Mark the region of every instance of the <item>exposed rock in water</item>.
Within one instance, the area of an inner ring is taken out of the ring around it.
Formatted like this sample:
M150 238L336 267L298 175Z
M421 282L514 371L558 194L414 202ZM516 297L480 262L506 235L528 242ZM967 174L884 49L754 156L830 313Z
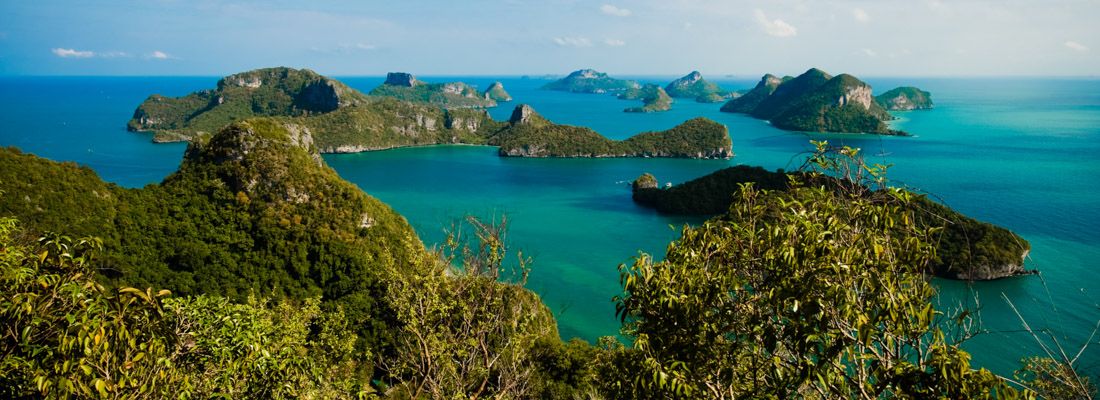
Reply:
M698 71L692 71L692 72L668 84L664 89L670 97L679 98L691 98L699 102L709 103L722 101L730 96L729 92L721 89L717 84L706 81Z
M399 72L389 72L384 83L386 85L408 87L413 87L423 83L410 73Z
M658 189L658 182L654 175L648 173L644 173L632 182L632 189L635 191L643 189Z
M498 102L507 102L512 101L512 97L506 92L502 83L498 81L491 84L487 90L483 93L484 97Z
M573 72L566 77L543 86L543 89L565 91L583 93L597 93L618 92L642 86L633 80L623 80L611 78L607 74L590 69L581 69Z

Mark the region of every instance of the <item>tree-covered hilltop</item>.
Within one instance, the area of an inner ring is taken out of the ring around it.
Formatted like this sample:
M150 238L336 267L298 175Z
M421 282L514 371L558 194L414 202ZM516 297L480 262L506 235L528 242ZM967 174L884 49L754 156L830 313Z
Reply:
M534 157L667 157L690 158L728 158L732 156L732 144L725 126L705 118L694 118L666 131L641 133L621 141L611 140L588 128L555 124L544 118L527 105L520 105L515 109L507 126L492 135L488 143L500 146L499 154L503 156Z
M787 130L817 132L867 133L889 135L906 135L902 132L890 129L884 122L894 118L873 98L870 86L847 73L834 77L821 70L814 68L794 78L781 80L771 75L766 75L752 92L723 106L722 111L730 112L747 113L756 118L768 120L776 127Z
M498 106L496 100L480 93L473 87L461 82L435 83L429 83L422 81L407 73L391 73L387 75L386 81L369 92L370 96L389 97L414 103L425 103L448 109L461 108L486 108Z
M323 114L347 107L368 103L366 96L340 82L320 75L310 70L280 67L259 69L227 76L218 81L216 89L195 92L182 97L172 98L156 95L151 96L138 106L127 126L130 131L153 132L155 142L188 141L200 134L212 134L233 121L260 116L299 116Z
M781 83L794 78L787 76L780 78L770 74L766 74L753 89L738 97L731 99L719 109L724 112L739 113L749 113L753 110L776 90Z
M499 129L503 123L493 120L484 109L442 109L434 105L412 103L383 97L365 106L349 107L325 114L305 117L291 117L282 119L309 128L313 134L316 144L322 153L348 153L414 146L463 143L468 144L485 144L489 134Z
M660 87L654 84L647 84L639 88L635 88L629 89L617 96L619 99L630 100L643 100L643 106L639 107L631 107L624 109L624 112L637 113L645 113L666 111L670 109L673 101L671 97Z
M508 102L512 101L512 98L504 88L503 84L498 81L492 83L485 91L483 95L486 99L490 99L499 102Z
M904 111L930 109L934 107L930 93L910 86L904 87L897 87L875 97L876 101L884 108L891 111Z
M104 183L87 170L68 164L56 163L12 150L0 151L4 177L0 181L0 209L23 220L31 230L100 236L106 248L94 265L112 285L152 286L166 288L183 295L212 294L242 301L251 293L298 299L322 295L327 303L343 305L350 316L382 321L387 312L377 300L383 294L378 271L385 264L414 257L425 251L406 221L386 205L365 194L324 165L307 129L271 119L255 119L231 124L212 137L196 140L188 148L178 171L159 184L139 189L126 189ZM373 343L382 340L379 326L363 325L363 339Z
M634 88L640 88L641 85L634 81L630 80L622 80L609 77L606 73L599 72L591 69L583 69L572 72L564 78L547 84L541 88L549 90L565 91L583 93L602 93L623 91Z
M930 271L941 277L968 280L988 280L1030 273L1022 265L1030 249L1028 242L1007 229L973 219L932 200L926 196L909 193L909 204L919 218L918 226L943 229L934 235L936 251L929 264ZM736 203L746 201L738 195L743 185L751 183L756 190L791 191L803 186L823 186L835 190L850 189L841 180L822 175L800 172L768 171L759 167L737 166L728 168L664 189L659 188L655 185L634 184L633 197L635 202L666 213L700 215L717 215L719 219ZM654 176L646 174L639 178L642 183L656 181ZM864 186L859 190L867 196L874 196L875 192Z
M723 101L731 95L731 93L720 88L717 84L706 81L698 71L694 71L684 76L669 83L665 89L669 96L676 98L691 98L698 102L707 103L714 103Z

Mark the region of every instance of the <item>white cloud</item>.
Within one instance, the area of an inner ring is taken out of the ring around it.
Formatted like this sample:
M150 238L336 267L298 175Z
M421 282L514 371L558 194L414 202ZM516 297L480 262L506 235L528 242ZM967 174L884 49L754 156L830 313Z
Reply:
M164 52L157 50L147 55L147 58L155 59L160 60L165 60L173 58L172 56Z
M1078 42L1072 40L1064 42L1064 46L1070 49L1080 52L1085 52L1089 50L1088 47Z
M871 49L867 48L864 48L860 50L866 55L873 58L878 56L877 52Z
M59 57L66 58L88 58L92 57L96 54L91 51L82 51L73 49L57 48L52 48L52 53Z
M758 23L768 35L779 37L792 37L797 34L797 30L795 27L780 19L770 20L761 9L756 9L754 13Z
M864 23L870 21L870 16L866 11L861 8L853 8L853 16L856 21Z
M608 15L620 17L626 17L632 14L631 10L617 7L609 4L605 4L600 7L601 12Z
M132 56L128 53L120 51L110 51L106 52L101 52L97 54L98 57L105 58L124 58Z
M605 39L604 43L609 46L620 47L618 46L623 46L627 43L625 41L617 39L613 39L607 38L609 39Z
M590 47L594 44L588 38L582 37L556 37L552 39L556 44L560 46L579 47Z

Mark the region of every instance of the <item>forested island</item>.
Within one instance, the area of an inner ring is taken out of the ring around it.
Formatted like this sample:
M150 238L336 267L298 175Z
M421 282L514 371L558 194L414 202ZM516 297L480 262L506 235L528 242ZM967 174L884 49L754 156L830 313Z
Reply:
M965 280L990 280L1033 273L1022 266L1030 248L1029 242L1007 229L970 218L923 195L907 192L908 203L917 218L917 226L944 229L933 239L937 246L936 255L929 264L929 270L940 277ZM725 219L732 204L746 200L739 197L742 185L751 183L756 190L790 191L807 186L823 186L839 191L847 190L857 192L864 198L871 198L879 194L864 184L855 189L842 181L828 176L800 172L768 171L760 167L734 166L667 188L659 188L657 178L650 174L644 174L634 181L632 195L634 201L664 213L713 216L718 219Z
M222 79L215 90L200 91L180 98L168 98L154 94L138 107L127 127L133 131L152 131L157 142L194 140L234 121L260 116L273 117L309 129L321 153L347 153L436 144L474 144L502 146L501 155L527 157L657 157L728 158L730 154L728 132L719 124L686 124L700 129L671 130L669 134L643 134L622 143L610 141L587 129L556 125L539 117L538 130L563 133L551 136L561 142L549 142L546 137L530 134L530 128L517 129L514 121L494 121L478 104L496 104L489 96L508 97L502 86L496 83L481 95L465 84L426 84L407 73L390 73L385 82L367 96L339 82L304 69L268 68L232 75ZM664 140L681 132L694 133Z
M706 81L698 71L694 71L684 76L669 83L665 88L668 95L674 98L690 98L702 103L711 103L722 102L734 94L724 90L716 84Z
M604 73L589 69L582 69L573 72L561 79L544 85L542 89L551 90L564 91L582 93L598 93L619 92L642 87L638 82L630 80L622 80L613 78Z
M817 132L865 133L889 135L907 135L903 132L891 129L883 122L894 119L873 96L871 86L848 74L833 76L821 70L814 68L794 78L785 77L781 79L769 74L764 76L756 87L742 96L731 100L722 107L722 111L748 114L756 118L770 121L773 126L786 130Z
M671 108L673 100L660 86L653 84L646 84L641 87L628 89L622 93L618 94L617 98L624 100L639 100L643 101L643 106L639 107L629 107L623 110L629 113L645 113L667 111Z
M488 91L484 93L480 93L473 87L462 82L430 83L419 80L413 74L397 72L390 72L383 84L368 92L370 96L390 97L410 102L431 104L445 109L462 108L488 108L497 106L497 99L490 96ZM510 100L510 98L499 83L493 84L496 91L492 95Z
M933 109L934 105L931 98L931 94L918 88L909 86L895 88L875 97L876 101L886 109L892 111L903 111Z
M520 105L514 111L507 127L496 133L488 142L500 146L499 153L503 156L542 157L664 157L687 158L729 158L733 156L728 130L725 126L705 118L694 118L668 130L655 132L644 132L621 141L610 140L589 128L554 124L544 118L527 105Z

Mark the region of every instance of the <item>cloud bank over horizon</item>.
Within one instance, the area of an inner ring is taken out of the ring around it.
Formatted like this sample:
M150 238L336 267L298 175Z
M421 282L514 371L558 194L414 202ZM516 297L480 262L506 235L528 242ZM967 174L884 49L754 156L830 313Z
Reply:
M694 69L709 74L754 76L767 72L791 74L816 66L830 71L882 76L1005 75L1097 75L1100 70L1100 52L1091 51L1100 37L1100 2L1085 0L1055 0L1046 2L965 0L952 2L932 0L870 2L861 0L816 1L630 0L613 1L553 0L476 0L469 2L394 2L382 4L340 0L319 4L284 1L261 2L236 0L158 1L125 0L89 7L75 0L0 3L0 74L221 75L254 68L280 65L310 68L330 75L380 75L396 69L426 75L482 75L561 74L580 68L594 68L616 74L677 75Z

